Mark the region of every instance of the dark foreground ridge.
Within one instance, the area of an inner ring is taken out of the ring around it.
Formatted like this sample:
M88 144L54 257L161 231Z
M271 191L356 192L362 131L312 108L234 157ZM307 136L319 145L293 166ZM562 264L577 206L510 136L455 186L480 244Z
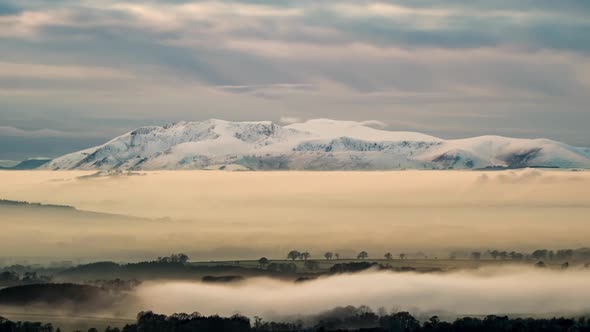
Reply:
M576 319L568 318L537 319L531 318L510 318L506 316L490 315L484 318L463 317L451 322L443 322L435 315L424 322L420 322L408 312L400 312L384 315L377 315L366 307L362 306L357 308L350 306L336 308L330 311L315 316L305 324L301 319L297 322L267 322L256 316L252 320L247 317L237 314L230 317L210 316L203 316L197 313L190 314L180 313L168 316L147 311L138 313L135 323L126 325L121 328L117 327L107 327L104 332L259 332L317 332L332 331L346 332L350 331L369 332L474 332L579 332L590 331L590 320L583 318ZM0 317L0 332L46 332L61 331L60 327L54 327L51 323L28 322L16 322ZM90 328L87 332L99 332L94 328Z

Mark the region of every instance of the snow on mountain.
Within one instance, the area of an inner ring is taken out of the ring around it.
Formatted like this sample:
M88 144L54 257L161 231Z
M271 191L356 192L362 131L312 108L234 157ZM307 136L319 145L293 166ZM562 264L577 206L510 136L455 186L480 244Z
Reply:
M118 137L100 146L76 152L57 158L41 167L45 169L123 170L186 169L313 169L317 170L388 169L414 168L419 169L471 169L491 167L537 167L590 168L590 149L574 147L547 139L518 139L495 136L484 136L466 139L448 140L413 132L390 131L373 128L362 122L317 119L285 126L281 126L268 121L256 122L232 122L220 120L210 120L199 122L178 122L162 126L143 127Z

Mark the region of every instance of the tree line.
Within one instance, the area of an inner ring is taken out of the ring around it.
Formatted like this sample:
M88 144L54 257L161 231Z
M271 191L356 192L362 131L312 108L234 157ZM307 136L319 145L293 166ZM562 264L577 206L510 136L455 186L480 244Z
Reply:
M311 254L307 251L292 250L288 252L286 258L293 261L297 260L301 260L305 261L311 259ZM326 260L331 260L335 259L337 260L341 259L341 255L338 253L329 251L324 253L322 257ZM356 255L356 259L363 260L369 258L369 253L363 250ZM383 257L388 260L392 260L395 256L389 252L386 252ZM399 258L403 260L408 256L404 253L400 253ZM261 264L267 259L264 257L259 260Z
M490 315L483 318L469 317L459 318L451 322L442 321L439 317L433 316L422 323L408 312L399 312L388 314L376 314L369 308L365 306L356 307L349 306L337 308L310 318L306 321L286 322L265 321L256 315L252 321L247 317L237 314L230 317L210 316L203 316L198 313L187 314L183 313L168 315L157 314L150 311L140 312L137 316L136 322L128 324L121 328L115 327L107 327L104 332L233 332L312 332L337 331L343 332L352 331L378 332L518 332L590 332L590 320L583 318L574 319L570 318L512 318L505 316ZM16 322L0 317L0 332L61 332L61 328L56 328L51 324L46 324L35 322ZM98 332L97 328L90 328L87 332Z
M473 251L462 257L474 260L479 260L486 257L495 260L530 261L536 260L561 261L565 261L574 259L585 260L590 260L590 248L582 248L578 249L562 249L556 250L542 249L538 249L528 253L513 251L503 251L495 249L491 249L486 251ZM286 256L286 258L293 261L298 260L308 261L312 256L309 251L290 250ZM402 260L407 259L408 254L402 253L395 255L390 252L387 252L376 258L383 258L386 260L392 260L395 258ZM326 260L341 259L341 255L339 253L328 251L321 256ZM363 260L370 257L368 252L363 250L356 255L356 259ZM449 259L456 259L458 254L450 254ZM428 255L420 254L420 258L428 259ZM439 259L435 255L434 259ZM263 256L262 260L267 260ZM346 259L355 259L353 257Z
M6 271L0 272L0 284L15 284L22 283L26 284L37 283L42 283L51 282L52 278L50 276L40 275L36 272L30 271L24 272L21 276L21 274L15 271L10 270Z

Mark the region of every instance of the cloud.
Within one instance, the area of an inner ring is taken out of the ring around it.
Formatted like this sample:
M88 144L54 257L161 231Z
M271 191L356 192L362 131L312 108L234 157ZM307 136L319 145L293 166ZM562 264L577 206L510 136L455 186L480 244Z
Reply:
M48 129L29 130L25 130L17 128L4 126L0 126L0 136L26 137L60 137L69 136L68 133L56 130Z
M360 124L366 126L379 129L383 129L387 127L387 124L384 122L376 120L368 120L364 121L361 121Z
M129 79L134 76L122 70L117 70L113 68L103 67L89 67L65 65L51 65L28 63L0 62L0 78L5 78L20 79L24 78L47 79L64 79L87 80L122 79Z
M7 137L13 137L18 138L18 137L35 139L36 138L62 138L60 139L68 138L72 139L73 138L87 137L88 138L99 138L104 137L105 134L108 135L108 132L88 132L66 131L46 128L36 129L24 129L8 126L0 126L0 136Z
M292 117L284 116L282 117L281 117L279 121L284 124L290 124L299 123L303 121L301 119L297 117Z
M537 169L523 169L517 170L496 173L492 172L489 174L484 173L478 176L477 182L483 184L523 185L524 184L552 184L565 181L569 181L581 183L588 180L583 177L572 175L567 177L555 176L555 174L545 173ZM548 203L544 204L548 206Z
M28 119L39 119L32 127L42 128L49 107L83 119L79 132L95 128L96 118L127 120L135 127L152 121L197 120L213 117L231 120L279 119L284 113L302 118L333 118L350 120L375 119L401 130L428 129L434 136L449 137L488 134L545 136L577 145L589 145L590 138L584 125L590 118L587 108L590 77L588 6L576 1L471 2L441 1L300 1L292 3L260 1L196 2L174 1L122 1L80 2L67 0L47 2L24 0L0 10L0 104L2 125L19 127L25 116L7 116L9 109L28 114Z
M0 1L0 16L14 15L20 12L20 8L19 8L13 4L6 1Z

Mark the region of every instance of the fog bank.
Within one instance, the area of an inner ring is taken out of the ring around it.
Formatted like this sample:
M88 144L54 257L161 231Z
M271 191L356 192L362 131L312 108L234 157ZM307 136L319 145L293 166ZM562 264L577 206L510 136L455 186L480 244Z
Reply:
M359 274L334 276L298 284L264 278L251 279L237 284L227 285L182 282L152 283L144 284L137 292L143 308L165 313L198 311L203 314L230 315L238 312L249 316L259 315L266 319L289 316L316 314L338 306L355 305L368 305L374 310L384 308L388 311L408 311L420 315L430 314L485 315L492 314L535 315L572 315L590 312L590 270L563 271L510 266L501 268L488 268L472 271L438 274L395 273L374 271Z
M572 248L589 246L590 172L518 170L492 172L462 171L323 172L260 172L170 171L142 172L143 176L116 176L82 177L93 172L67 171L0 171L0 198L76 206L79 209L154 218L169 218L149 222L137 220L76 220L63 216L43 215L36 217L4 213L0 219L0 251L5 257L36 256L124 260L152 258L174 252L187 252L193 260L258 258L262 256L281 258L291 249L307 250L317 259L326 251L337 251L344 257L351 257L361 250L368 250L370 257L381 258L385 252L422 252L439 256L451 250L522 250Z

